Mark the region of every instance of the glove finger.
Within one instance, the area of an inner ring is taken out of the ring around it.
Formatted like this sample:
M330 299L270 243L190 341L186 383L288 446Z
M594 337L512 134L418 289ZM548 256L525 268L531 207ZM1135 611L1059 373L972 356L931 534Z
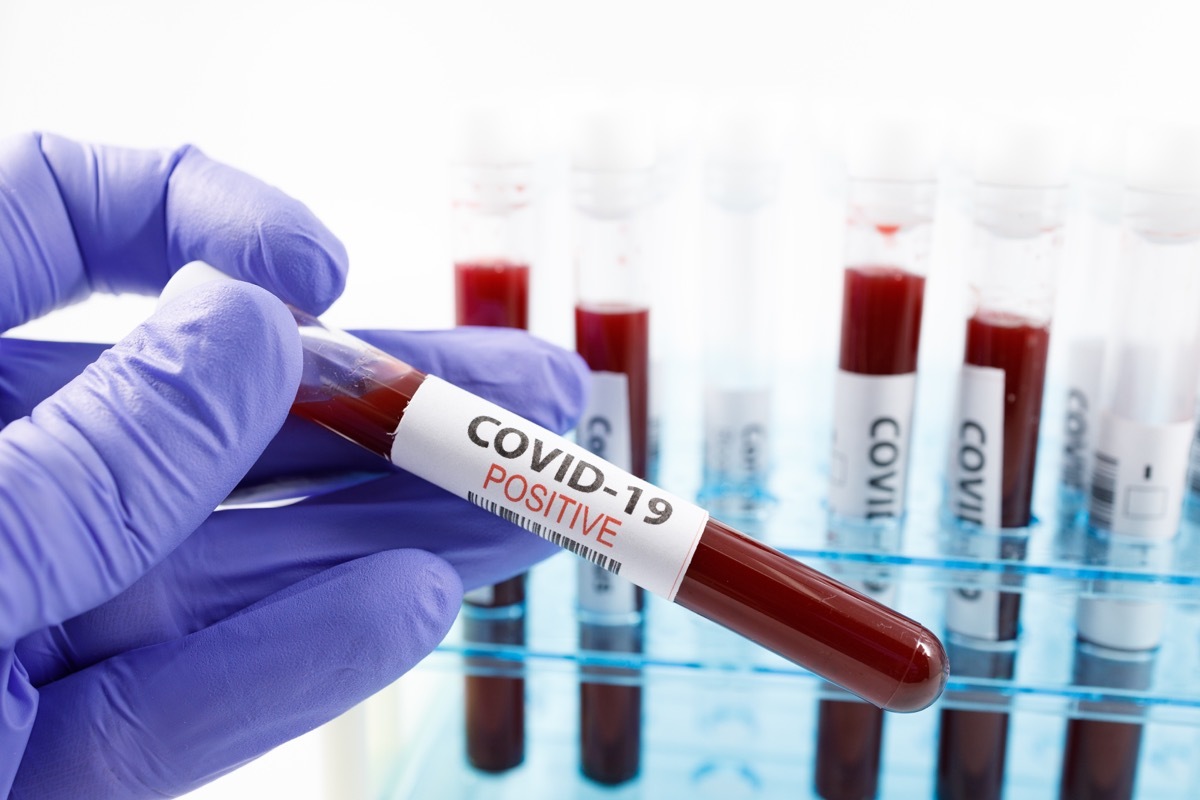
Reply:
M191 260L202 259L232 275L262 285L289 302L316 314L325 309L344 288L347 260L344 247L302 204L238 170L213 162L193 147L168 151L135 150L82 144L48 134L27 134L0 142L0 187L12 191L0 191L0 295L13 300L0 309L0 331L87 296L92 291L153 293L159 291L175 270Z
M32 413L0 430L0 643L10 643L31 630L72 617L118 594L192 532L239 480L280 427L299 380L300 354L296 329L288 310L267 292L246 284L205 288L163 308Z
M0 797L7 797L9 788L12 783L33 726L38 707L39 696L21 662L12 649L0 650L0 694L0 757L0 781Z
M354 334L424 371L432 373L559 433L573 426L582 412L588 380L587 368L577 355L517 330L464 328L432 332L360 331ZM29 414L33 407L81 372L104 351L103 345L69 344L0 338L0 424ZM386 463L367 451L302 419L290 418L246 477L245 486L269 483L285 477L386 469Z
M467 589L494 583L524 571L538 561L561 551L553 544L406 473L397 474L289 507L219 511L154 569L112 601L58 626L35 632L18 643L18 652L35 685L43 685L117 654L187 635L320 571L374 553L399 548L413 548L434 553L452 566Z
M451 625L461 601L461 586L453 570L437 557L416 550L383 552L326 570L202 631L158 645L126 653L43 688L42 703L13 791L13 798L158 797L187 792L338 715L395 680L436 647Z

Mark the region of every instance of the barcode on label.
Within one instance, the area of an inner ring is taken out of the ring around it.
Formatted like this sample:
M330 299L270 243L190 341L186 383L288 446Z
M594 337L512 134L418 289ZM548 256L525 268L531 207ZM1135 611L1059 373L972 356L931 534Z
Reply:
M473 492L468 492L469 502L518 526L570 552L583 558L593 564L614 574L619 574L622 566L621 562L604 555L541 524L485 498Z
M1090 513L1090 522L1093 527L1103 529L1111 529L1114 513L1114 506L1118 468L1117 459L1105 453L1096 452L1094 462L1091 491Z

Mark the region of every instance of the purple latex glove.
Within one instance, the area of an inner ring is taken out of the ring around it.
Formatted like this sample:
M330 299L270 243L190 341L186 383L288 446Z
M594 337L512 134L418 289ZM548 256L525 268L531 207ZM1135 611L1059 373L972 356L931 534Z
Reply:
M112 349L0 338L0 508L0 793L17 797L157 797L185 792L344 711L406 671L440 641L458 609L462 589L512 575L553 551L549 545L401 472L285 508L210 512L244 477L258 483L309 471L387 469L377 458L305 422L284 419L299 380L300 354L294 323L277 299L252 285L208 287L165 307ZM194 149L157 153L85 147L48 135L0 142L0 324L6 328L99 290L156 293L179 265L200 258L314 313L326 307L342 289L346 260L342 246L303 206L244 174L210 161ZM465 331L436 334L378 333L367 337L385 349L557 430L568 428L581 409L585 372L575 357L520 333Z

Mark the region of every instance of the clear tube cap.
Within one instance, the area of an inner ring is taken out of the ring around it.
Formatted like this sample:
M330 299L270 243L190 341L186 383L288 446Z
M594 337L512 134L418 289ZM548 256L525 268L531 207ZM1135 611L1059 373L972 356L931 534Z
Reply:
M528 114L511 107L485 106L472 108L461 113L456 122L452 143L452 160L455 164L484 167L500 167L530 164L535 161L534 133Z
M748 105L727 107L713 114L707 122L705 134L706 174L706 192L715 202L732 208L753 209L770 202L778 193L785 146L785 136L782 122L763 109Z
M656 144L652 127L644 114L621 108L607 108L585 113L577 120L572 145L572 165L575 175L575 198L579 208L598 217L615 218L627 214L649 202L653 192L653 169L656 158Z
M848 123L845 136L844 151L847 174L854 179L907 182L933 181L936 177L940 140L938 132L932 123L914 116L878 113L870 115L861 115Z
M1142 124L1131 128L1125 150L1124 168L1127 185L1140 190L1173 194L1200 195L1200 122L1168 124Z
M1072 164L1072 152L1071 143L1065 127L1050 119L1028 118L989 118L978 122L974 132L970 157L971 172L975 182L1028 189L1061 187L1067 184Z

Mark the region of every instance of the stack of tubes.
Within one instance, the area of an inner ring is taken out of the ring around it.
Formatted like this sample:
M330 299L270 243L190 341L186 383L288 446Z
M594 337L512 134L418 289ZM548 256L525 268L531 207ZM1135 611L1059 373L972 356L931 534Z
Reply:
M642 688L636 665L644 648L644 589L690 609L828 680L819 702L813 789L824 800L858 800L880 796L885 714L923 710L940 696L951 665L964 682L1012 680L1018 669L1021 587L1014 571L952 574L946 596L945 649L934 634L894 611L899 583L887 563L827 563L837 581L708 516L709 510L754 531L775 507L770 459L774 446L772 319L763 312L779 262L776 232L784 149L765 119L741 114L719 120L705 156L704 281L721 308L705 338L702 479L697 506L646 482L652 324L646 239L652 232L654 143L635 117L600 113L581 125L572 158L575 347L593 373L591 396L572 443L295 312L305 348L306 379L293 411L368 448L392 462L579 554L577 588L580 772L592 782L612 786L636 781L641 768ZM1083 215L1074 253L1090 266L1070 279L1088 308L1062 308L1068 360L1059 526L1083 533L1084 543L1061 551L1094 564L1140 568L1165 566L1186 495L1200 358L1200 130L1168 126L1137 131L1107 146L1105 165L1085 164ZM1045 124L988 125L975 139L970 164L971 247L965 265L969 289L964 353L951 420L942 517L952 555L1010 562L1023 560L1033 520L1034 477L1071 164L1065 138ZM939 152L927 126L905 119L872 118L848 131L845 261L827 501L827 539L832 549L887 555L902 551L923 314L935 216ZM456 319L459 325L527 327L540 241L534 152L509 113L489 112L468 119L455 169L452 217ZM1080 686L1147 689L1163 633L1164 603L1147 590L1110 581L1078 599L1074 673ZM955 688L941 708L934 786L937 798L1001 798L1005 789L1008 713L974 708L973 690ZM525 675L520 660L469 655L465 680L465 751L472 768L495 774L518 768L525 759ZM1068 727L1059 793L1062 798L1134 797L1142 727L1094 717L1137 714L1116 700L1080 700ZM532 444L562 462L534 467L560 491L585 496L619 534L603 542L571 526L529 518L502 490ZM520 651L525 642L526 575L466 595L462 627L466 644ZM431 447L445 451L433 469L419 455ZM186 281L219 279L199 267Z

